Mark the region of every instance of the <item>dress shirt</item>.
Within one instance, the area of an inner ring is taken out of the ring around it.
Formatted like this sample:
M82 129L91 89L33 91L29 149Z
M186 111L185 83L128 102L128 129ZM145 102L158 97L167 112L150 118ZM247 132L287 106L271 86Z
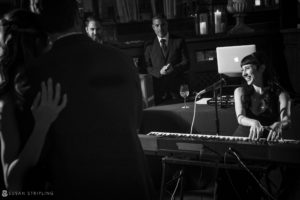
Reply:
M169 32L165 37L161 37L157 36L159 42L161 47L162 47L161 39L162 40L163 39L165 39L166 43L165 42L166 46L168 46L169 36Z
M158 37L159 42L162 49L163 55L166 56L167 52L167 48L168 44L169 34L166 35L166 36L162 38Z

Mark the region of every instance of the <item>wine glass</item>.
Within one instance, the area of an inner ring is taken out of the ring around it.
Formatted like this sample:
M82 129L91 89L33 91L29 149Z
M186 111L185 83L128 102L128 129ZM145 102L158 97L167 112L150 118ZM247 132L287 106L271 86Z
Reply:
M186 109L190 107L186 105L186 99L189 95L189 88L187 84L184 84L180 86L180 96L184 98L184 106L182 108Z

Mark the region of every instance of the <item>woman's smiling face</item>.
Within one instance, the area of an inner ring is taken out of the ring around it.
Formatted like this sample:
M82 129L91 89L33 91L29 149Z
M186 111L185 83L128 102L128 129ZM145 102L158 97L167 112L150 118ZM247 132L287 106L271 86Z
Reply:
M245 80L249 86L250 85L251 85L255 83L259 77L262 77L262 72L259 71L261 70L258 70L257 66L253 64L247 64L242 66L242 75Z

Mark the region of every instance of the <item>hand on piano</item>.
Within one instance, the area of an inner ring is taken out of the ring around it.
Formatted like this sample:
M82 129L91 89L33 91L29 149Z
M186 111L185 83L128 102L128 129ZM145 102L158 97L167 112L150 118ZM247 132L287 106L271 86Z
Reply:
M273 123L271 126L264 128L269 131L267 139L267 141L279 141L277 140L282 139L282 122L277 122Z
M258 120L253 120L250 127L249 139L252 140L257 140L261 137L264 130L264 128L260 123Z

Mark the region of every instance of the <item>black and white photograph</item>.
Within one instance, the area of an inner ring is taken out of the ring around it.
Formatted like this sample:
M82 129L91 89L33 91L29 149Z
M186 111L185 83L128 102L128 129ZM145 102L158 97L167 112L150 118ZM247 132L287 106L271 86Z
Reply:
M300 0L0 0L0 199L91 200L300 200Z

